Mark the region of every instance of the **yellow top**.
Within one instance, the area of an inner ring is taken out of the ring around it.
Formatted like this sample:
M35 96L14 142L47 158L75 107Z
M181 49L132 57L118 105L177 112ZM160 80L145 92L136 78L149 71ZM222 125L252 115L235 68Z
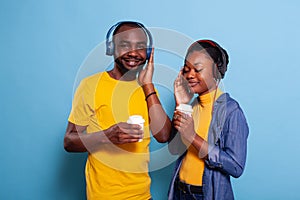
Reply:
M144 130L144 138L142 142L131 143L122 145L106 144L99 145L99 151L88 155L85 172L86 176L87 194L87 199L110 199L114 200L131 199L147 199L151 198L150 191L150 178L148 174L149 152L150 135L149 128L148 111L144 93L142 89L136 81L119 81L111 78L107 72L102 72L86 78L81 82L75 94L72 106L72 110L68 120L76 125L87 126L87 134L106 129L119 122L126 122L130 115L140 115L145 119Z
M215 90L207 94L199 96L199 102L193 108L193 114L192 114L194 121L194 128L197 134L202 137L207 142L208 132L209 128L212 117L212 111L213 101L217 99L222 93L222 91L218 89L216 93L216 90ZM198 152L194 146L190 145L188 149L187 153L183 160L180 171L179 176L181 181L193 185L202 186L202 178L204 170L205 164L204 160L198 157ZM189 144L183 139L184 143L189 146Z

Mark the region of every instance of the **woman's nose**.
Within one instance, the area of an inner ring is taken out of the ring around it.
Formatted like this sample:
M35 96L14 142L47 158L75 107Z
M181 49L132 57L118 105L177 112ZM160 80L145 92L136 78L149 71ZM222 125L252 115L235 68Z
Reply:
M188 71L187 74L187 79L190 79L195 77L195 71L196 70L192 69Z

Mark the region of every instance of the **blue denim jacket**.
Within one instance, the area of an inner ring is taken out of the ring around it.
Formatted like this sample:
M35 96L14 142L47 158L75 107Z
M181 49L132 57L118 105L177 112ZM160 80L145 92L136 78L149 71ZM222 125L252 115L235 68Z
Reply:
M237 178L242 175L244 168L246 159L247 147L247 140L249 132L248 125L242 110L237 102L226 93L224 93L218 98L214 104L212 119L209 130L208 140L209 146L209 151L207 160L204 161L206 163L203 176L203 191L205 200L229 200L234 199L234 196L230 179L231 176ZM181 141L181 150L177 144L170 148L170 146L174 141L169 142L169 148L172 154L175 153L181 155L176 162L174 174L169 189L169 200L173 200L174 190L178 189L174 187L174 183L179 172L183 157L185 156L186 148L183 151L183 144ZM176 139L175 135L174 139Z

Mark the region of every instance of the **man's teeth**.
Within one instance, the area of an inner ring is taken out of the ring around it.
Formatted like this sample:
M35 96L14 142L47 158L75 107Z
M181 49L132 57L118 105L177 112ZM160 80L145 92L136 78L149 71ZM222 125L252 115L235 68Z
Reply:
M136 60L128 60L126 61L128 65L132 66L136 66L138 63L138 61Z
M135 65L137 63L134 61L129 61L129 65Z

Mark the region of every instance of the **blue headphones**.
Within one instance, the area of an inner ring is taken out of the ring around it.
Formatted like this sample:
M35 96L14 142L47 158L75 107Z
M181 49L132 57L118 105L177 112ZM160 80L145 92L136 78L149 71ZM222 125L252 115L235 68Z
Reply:
M143 31L147 34L149 41L149 45L148 45L146 50L147 56L147 60L149 59L151 54L153 42L152 36L149 30L145 28L146 27L142 24L138 22L130 21L121 21L112 26L108 31L106 37L106 55L112 56L114 53L114 45L112 40L109 40L110 37L113 31L117 28L123 25L124 24L134 24L143 29Z

